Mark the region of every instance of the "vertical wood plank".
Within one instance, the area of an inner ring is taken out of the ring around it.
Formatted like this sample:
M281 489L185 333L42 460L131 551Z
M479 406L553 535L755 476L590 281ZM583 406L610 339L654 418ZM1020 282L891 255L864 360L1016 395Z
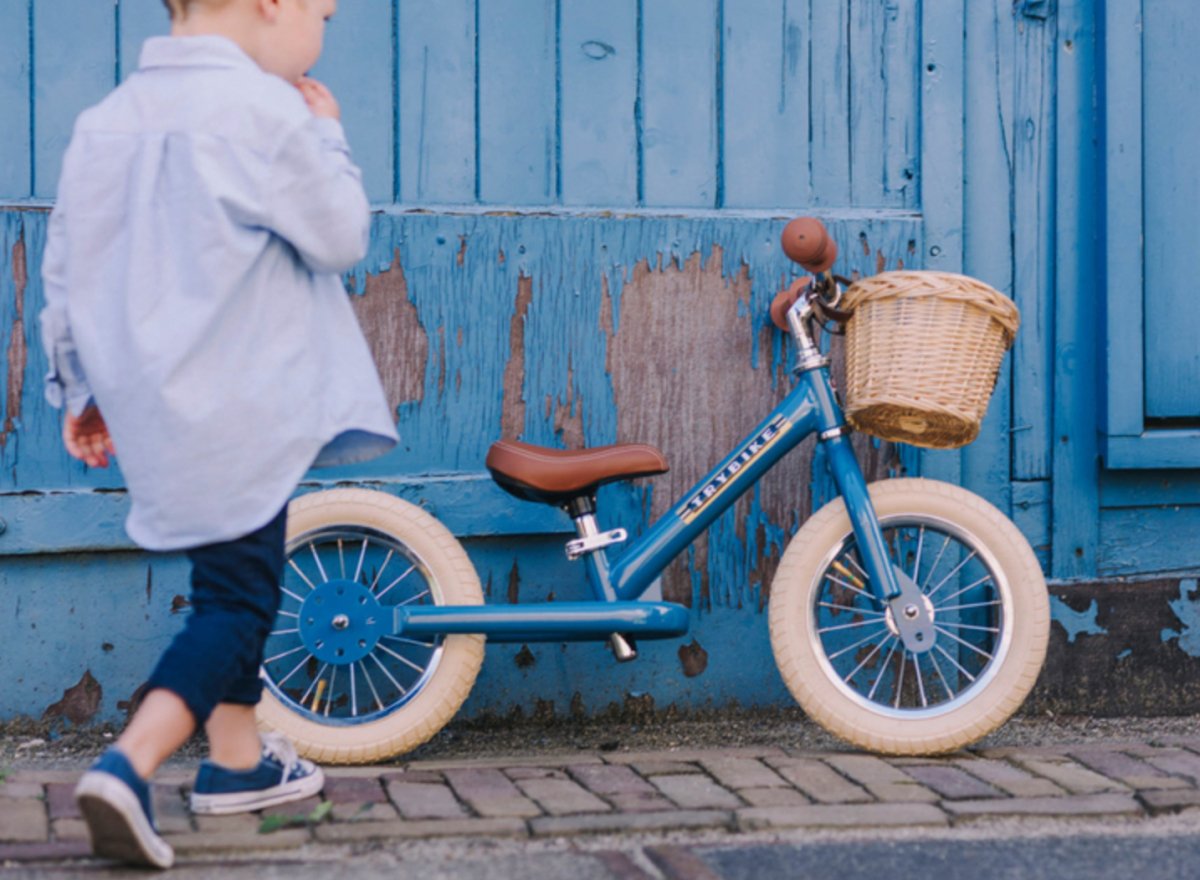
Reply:
M805 0L742 0L724 5L724 141L725 207L793 207L810 202L808 117L809 113L809 81L808 4Z
M921 170L921 203L926 223L924 268L955 272L962 272L963 246L964 42L965 4L921 4ZM961 454L953 451L922 451L921 470L923 475L956 483L961 480Z
M718 0L647 0L642 7L644 129L643 133L644 197L646 206L716 207L719 183L717 114Z
M1107 336L1107 434L1139 436L1144 426L1143 276L1144 262L1143 243L1142 69L1141 0L1113 0L1105 5L1105 52L1103 72L1106 98L1106 201L1094 202L1095 209L1104 211L1107 219L1107 326L1112 329Z
M884 138L884 124L887 112L885 86L885 38L887 9L877 0L851 0L849 22L849 147L851 204L858 206L879 206L886 203L884 195L886 152Z
M30 38L29 7L27 3L10 2L0 5L0 117L4 122L4 135L0 137L0 199L24 199L30 197L32 189L30 95L30 78L31 60L29 56Z
M883 69L885 92L884 121L884 198L889 206L912 209L920 206L917 178L919 168L920 132L920 55L919 4L893 0L886 4Z
M341 3L326 28L324 52L311 74L328 86L340 103L344 128L356 163L363 172L364 186L369 199L377 203L393 201L394 127L393 5L391 0L356 0L352 3Z
M161 0L119 0L118 67L118 76L122 81L137 70L142 45L149 37L168 34L170 30L170 17Z
M813 0L811 7L811 170L813 204L843 206L851 204L850 169L850 49L847 38L849 28L850 0L825 1Z
M554 203L558 199L557 161L558 143L557 118L557 25L555 0L478 0L479 55L479 198L483 203L541 205Z
M1057 47L1057 148L1055 318L1054 409L1051 576L1061 578L1095 575L1099 556L1099 510L1097 420L1101 382L1100 349L1097 338L1102 300L1095 293L1103 288L1102 246L1103 186L1103 161L1098 145L1102 139L1102 125L1093 95L1097 79L1101 76L1097 13L1091 3L1071 3L1060 6Z
M610 0L604 3L564 3L561 12L562 200L564 205L633 206L637 199L637 131L636 116L638 61L637 0Z
M70 138L75 120L81 111L98 102L115 84L116 59L115 4L89 0L59 0L53 3L37 3L33 7L34 85L34 196L40 198L52 198L56 192L62 157Z
M398 80L399 109L398 113L399 191L401 201L437 204L464 204L476 201L476 45L475 0L405 0L397 5L399 46Z
M990 0L968 4L966 19L966 57L964 204L964 271L1008 295L1012 295L1012 216L1010 198L1013 175L1012 157L1014 72L1014 25L1011 0ZM962 451L963 484L1009 513L1011 505L1010 437L1013 358L1009 357L1003 365L979 438Z
M1054 289L1054 210L1055 188L1054 159L1055 57L1056 18L1024 18L1018 22L1015 76L1015 125L1013 191L1014 219L1013 297L1022 313L1022 326L1013 348L1013 477L1017 480L1044 480L1051 476Z
M1200 21L1195 4L1186 0L1160 0L1144 6L1143 25L1144 55L1143 115L1144 205L1144 276L1146 417L1195 419L1200 413L1200 315L1192 281L1200 245L1200 224L1196 223L1200 194L1200 164L1196 152L1200 139L1200 66L1196 64L1195 47L1200 35ZM1113 242L1113 246L1132 251L1128 244Z

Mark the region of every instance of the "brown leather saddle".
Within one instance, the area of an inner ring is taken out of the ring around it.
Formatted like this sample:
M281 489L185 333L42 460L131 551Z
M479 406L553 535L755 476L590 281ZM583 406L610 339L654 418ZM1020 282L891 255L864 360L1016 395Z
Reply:
M538 446L510 440L503 440L492 444L485 462L493 478L503 489L522 499L561 506L575 498L593 496L600 485L620 480L661 474L670 470L667 461L657 448L644 444L620 444L577 450L564 450Z

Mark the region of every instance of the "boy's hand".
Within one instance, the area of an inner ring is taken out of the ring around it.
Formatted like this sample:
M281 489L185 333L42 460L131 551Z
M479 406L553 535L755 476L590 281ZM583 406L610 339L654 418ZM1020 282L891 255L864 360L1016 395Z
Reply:
M90 406L78 416L66 415L63 431L63 440L70 455L91 467L108 467L108 455L115 455L114 445L102 415L95 406Z
M308 77L303 77L295 83L310 109L315 116L340 120L340 106L328 88L321 83Z

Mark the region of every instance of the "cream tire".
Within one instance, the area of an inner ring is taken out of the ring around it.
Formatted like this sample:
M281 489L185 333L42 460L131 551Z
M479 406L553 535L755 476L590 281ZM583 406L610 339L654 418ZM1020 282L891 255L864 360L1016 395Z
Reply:
M301 658L291 681L280 684L291 667L291 656L262 667L266 684L257 714L260 728L286 734L304 757L322 763L345 764L376 762L410 751L431 738L454 716L470 692L482 663L485 638L481 635L451 635L417 654L418 662L399 666L400 654L413 650L385 635L376 650L353 663L339 664L335 657L324 666L333 672L312 672L321 669L319 658L305 652L314 650L313 636L295 648L284 640L273 650ZM349 488L315 492L292 500L288 514L288 568L277 632L294 633L301 601L318 587L330 588L329 580L343 585L363 602L373 602L390 589L393 603L403 589L415 590L409 600L452 605L483 604L479 578L461 545L441 523L417 506L379 491ZM416 669L429 655L422 675L405 691L395 680L411 666ZM302 673L311 678L307 693L297 696L284 689ZM328 702L322 713L323 674L329 686ZM337 711L333 713L335 688L341 686ZM318 543L328 558L316 563ZM294 638L298 644L302 636L278 635L278 639ZM374 570L365 564L369 551ZM270 659L273 649L270 640L266 654Z
M1050 616L1047 592L1040 565L1022 534L999 510L974 494L953 485L925 479L896 479L873 483L868 490L892 553L901 534L917 539L916 552L900 562L906 571L921 564L937 569L942 558L929 562L945 534L952 538L959 557L991 577L981 587L988 601L956 606L942 602L949 592L932 596L948 610L936 618L938 646L913 661L906 691L903 647L885 613L854 585L865 586L865 574L847 579L844 549L854 542L843 500L831 501L808 520L789 544L771 587L769 617L772 650L786 686L808 715L829 731L860 748L886 754L920 755L950 752L974 742L1000 726L1019 707L1035 683L1045 658ZM980 606L991 606L989 626L960 623L965 608L978 615ZM980 647L959 647L954 634L992 639ZM823 641L839 628L848 646L834 650ZM854 605L856 614L834 620L832 614L844 611L831 596ZM980 663L972 678L957 673L952 663ZM856 626L877 634L878 642L857 643ZM874 675L874 689L890 680L897 700L869 687ZM922 589L932 594L941 572L932 572ZM889 643L898 646L900 653L886 656ZM949 561L943 569L955 574ZM955 691L952 682L966 683Z

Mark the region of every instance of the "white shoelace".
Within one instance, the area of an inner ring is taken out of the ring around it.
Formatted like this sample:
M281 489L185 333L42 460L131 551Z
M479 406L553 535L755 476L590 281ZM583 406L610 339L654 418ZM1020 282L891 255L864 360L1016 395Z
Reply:
M287 782L292 770L300 766L300 760L294 745L284 735L274 732L260 734L264 753L273 757L282 765L283 770L280 784Z

